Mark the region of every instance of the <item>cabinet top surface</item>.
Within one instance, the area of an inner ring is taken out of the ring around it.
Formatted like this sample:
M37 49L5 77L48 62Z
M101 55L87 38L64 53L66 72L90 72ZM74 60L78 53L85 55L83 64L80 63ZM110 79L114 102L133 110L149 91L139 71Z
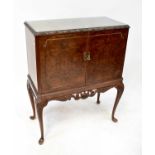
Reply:
M37 21L31 21L25 22L25 24L32 32L36 34L45 33L50 33L72 31L70 32L78 31L91 30L110 29L125 28L129 27L128 25L121 22L116 21L112 19L105 17L91 17L87 18L81 18L63 19L43 20Z

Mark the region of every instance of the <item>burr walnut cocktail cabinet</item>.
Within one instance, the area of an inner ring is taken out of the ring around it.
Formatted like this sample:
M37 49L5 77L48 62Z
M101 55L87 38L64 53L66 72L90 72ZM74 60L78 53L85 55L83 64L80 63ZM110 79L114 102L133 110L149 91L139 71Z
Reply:
M25 22L26 39L28 63L28 74L27 87L33 111L33 116L29 117L33 120L36 116L35 111L37 112L40 126L41 136L38 143L42 144L44 140L43 121L43 108L47 105L48 101L53 100L65 101L74 98L75 100L88 98L97 94L97 103L99 103L100 93L108 90L114 87L117 89L117 93L112 113L112 119L115 123L117 120L114 116L117 105L124 89L124 85L122 79L122 75L128 34L129 26L120 22L104 17L94 18L87 18L67 19L35 21Z

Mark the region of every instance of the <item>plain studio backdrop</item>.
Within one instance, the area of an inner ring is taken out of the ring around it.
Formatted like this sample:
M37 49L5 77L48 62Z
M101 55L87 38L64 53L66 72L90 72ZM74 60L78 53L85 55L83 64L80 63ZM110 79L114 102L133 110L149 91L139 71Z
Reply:
M139 0L107 0L55 0L57 1L51 0L14 0L14 51L13 55L14 59L14 78L16 82L14 86L14 98L13 105L15 116L13 123L14 125L14 137L13 142L14 150L14 154L30 155L104 155L141 155L141 1ZM38 145L38 140L40 137L40 131L38 121L37 119L33 121L28 118L32 113L31 105L27 94L26 83L28 70L27 69L27 56L26 51L24 21L32 20L64 18L87 17L96 17L99 16L106 16L130 25L128 41L126 53L126 57L123 75L124 79L125 89L124 93L121 99L116 112L116 116L118 119L118 123L113 123L111 120L111 113L116 94L116 90L112 89L101 95L101 105L96 105L96 96L83 100L76 101L72 100L64 102L53 101L49 102L48 106L44 109L44 115L45 141L42 146Z

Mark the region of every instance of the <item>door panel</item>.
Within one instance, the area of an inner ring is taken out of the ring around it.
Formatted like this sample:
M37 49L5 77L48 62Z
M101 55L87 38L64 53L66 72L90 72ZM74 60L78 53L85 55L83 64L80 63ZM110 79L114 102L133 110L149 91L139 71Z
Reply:
M87 61L86 70L87 71L86 76L86 85L94 84L97 83L104 82L116 79L121 78L124 60L126 44L126 39L121 32L113 32L109 33L92 35L89 36L89 48L91 60L89 61Z
M46 42L45 57L45 70L46 86L48 91L62 90L70 88L75 88L80 87L85 85L85 65L83 59L83 51L85 50L86 44L86 36L70 37L65 36L64 38L50 39L49 38Z

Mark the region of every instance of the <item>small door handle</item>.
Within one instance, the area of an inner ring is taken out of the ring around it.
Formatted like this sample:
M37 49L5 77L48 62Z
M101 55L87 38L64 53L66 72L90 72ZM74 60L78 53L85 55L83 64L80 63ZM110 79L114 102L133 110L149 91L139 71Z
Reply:
M83 54L83 57L84 61L88 61L91 60L90 53L89 51L85 51Z

